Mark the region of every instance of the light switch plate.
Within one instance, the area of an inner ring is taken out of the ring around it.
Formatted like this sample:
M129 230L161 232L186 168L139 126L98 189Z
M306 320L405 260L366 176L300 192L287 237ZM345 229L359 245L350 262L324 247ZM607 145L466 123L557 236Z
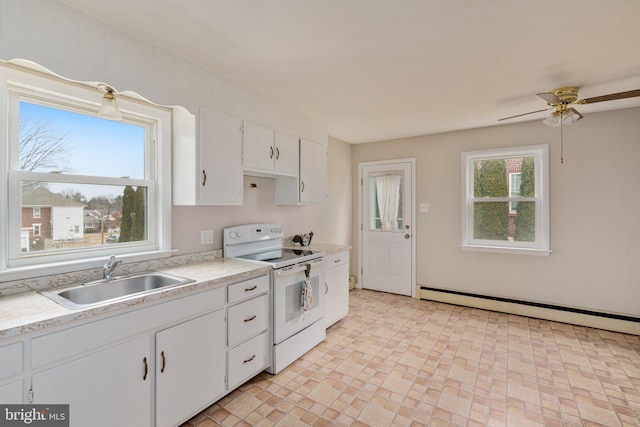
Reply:
M426 213L429 212L429 204L427 203L421 203L420 202L419 207L420 212Z
M214 230L202 230L201 233L201 243L202 245L206 245L213 244L214 236Z

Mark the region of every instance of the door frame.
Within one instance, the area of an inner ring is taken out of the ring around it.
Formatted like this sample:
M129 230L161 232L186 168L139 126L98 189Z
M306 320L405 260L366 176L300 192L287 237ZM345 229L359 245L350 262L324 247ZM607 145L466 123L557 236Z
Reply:
M417 235L416 198L416 158L403 158L401 159L396 159L366 162L358 162L358 180L360 185L358 187L358 230L357 228L358 265L356 273L358 277L357 283L357 287L362 289L363 269L363 238L364 234L363 229L363 168L369 166L378 166L395 164L400 163L409 163L411 167L411 201L412 211L411 254L411 279L412 283L411 290L411 298L418 298L416 287L416 245Z

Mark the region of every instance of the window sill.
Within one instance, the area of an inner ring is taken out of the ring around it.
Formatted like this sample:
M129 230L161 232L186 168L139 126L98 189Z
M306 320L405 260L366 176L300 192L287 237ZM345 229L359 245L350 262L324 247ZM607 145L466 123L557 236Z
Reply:
M515 248L499 246L477 245L465 245L461 245L462 250L467 251L497 253L519 255L549 256L553 251L545 249L519 248Z

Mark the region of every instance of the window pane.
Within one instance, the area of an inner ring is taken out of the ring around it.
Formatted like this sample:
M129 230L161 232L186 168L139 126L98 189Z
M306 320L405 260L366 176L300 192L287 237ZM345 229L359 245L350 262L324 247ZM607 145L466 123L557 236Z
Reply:
M496 160L478 160L474 161L474 198L491 197L508 197L507 171L506 162L503 158Z
M20 110L19 123L19 169L25 171L50 172L61 172L84 175L111 177L129 177L133 179L145 179L145 128L127 123L112 121L78 113L21 101L19 105Z
M517 202L516 214L513 218L513 230L512 235L514 241L535 242L535 202Z
M476 202L474 205L474 225L473 238L485 240L508 240L509 234L509 217L508 202Z
M369 230L394 231L398 231L403 229L404 225L403 199L404 185L404 174L401 172L371 174L369 177L369 186L370 190L369 199Z
M147 187L142 187L77 184L46 183L26 181L22 184L21 252L44 251L57 251L122 243L144 241L148 239L147 228ZM40 211L40 218L34 221L32 213L36 206Z

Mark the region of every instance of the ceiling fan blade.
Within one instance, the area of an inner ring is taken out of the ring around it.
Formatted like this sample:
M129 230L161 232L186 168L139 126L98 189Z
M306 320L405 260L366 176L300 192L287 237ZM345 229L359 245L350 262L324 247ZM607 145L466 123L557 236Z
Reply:
M515 118L531 114L533 114L550 110L551 108L547 108L545 109L541 109L539 110L526 113L515 115L498 119L498 121L501 121Z
M583 104L590 104L598 102L609 101L629 98L636 97L640 97L640 89L633 90L600 96L582 99L576 103Z
M537 95L550 105L554 105L552 106L558 105L561 101L561 100L556 94L548 92L544 92L546 93L538 93Z

